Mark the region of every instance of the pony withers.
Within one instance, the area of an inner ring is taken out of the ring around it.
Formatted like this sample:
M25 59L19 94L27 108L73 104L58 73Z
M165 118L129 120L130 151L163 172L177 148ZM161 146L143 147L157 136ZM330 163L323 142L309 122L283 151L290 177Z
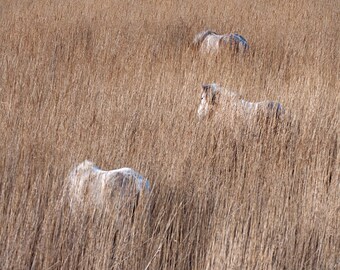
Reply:
M219 51L224 48L229 48L237 52L245 52L249 49L249 45L246 39L242 36L236 33L224 34L218 34L215 32L210 30L206 30L197 34L193 40L193 44L203 53L215 53Z
M132 198L137 196L142 192L150 193L150 182L143 176L131 168L123 168L106 171L99 168L91 161L86 160L74 168L69 175L69 190L71 207L73 208L87 202L97 207L100 207L116 199L120 200L128 197Z
M233 91L228 90L214 83L212 84L206 84L202 85L201 100L198 109L197 113L200 120L213 115L224 117L226 114L235 116L240 117L244 119L252 119L256 116L263 115L266 117L278 119L282 119L285 111L281 103L274 101L270 101L252 102L244 100L239 94Z

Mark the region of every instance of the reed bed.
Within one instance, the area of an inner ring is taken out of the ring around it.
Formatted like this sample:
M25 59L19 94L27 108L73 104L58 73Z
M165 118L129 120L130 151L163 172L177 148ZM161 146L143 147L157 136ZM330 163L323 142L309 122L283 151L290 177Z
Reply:
M336 269L340 269L339 126L340 61L339 56L339 0L268 1L264 0L246 1L110 1L106 0L8 1L0 2L0 176L0 269ZM86 159L91 160L104 169L131 167L145 175L154 184L151 195L142 194L137 205L119 210L112 204L101 210L87 205L75 212L70 209L67 176L73 167ZM228 115L218 121L198 121L197 111L202 83L216 82L236 90L248 100L278 100L285 106L287 116L281 124L260 120L245 124ZM237 32L246 37L250 44L250 53L239 55L226 50L215 56L201 55L190 45L195 33L209 28L222 33Z

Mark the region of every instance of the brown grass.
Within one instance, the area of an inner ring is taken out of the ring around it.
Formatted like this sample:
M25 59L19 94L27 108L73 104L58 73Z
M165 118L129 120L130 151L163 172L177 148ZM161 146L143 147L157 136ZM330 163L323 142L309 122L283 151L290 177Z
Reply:
M338 0L270 1L266 0L196 1L66 1L4 1L0 2L0 177L0 269L301 269L340 269L339 127L340 59L339 55L340 5ZM65 191L67 175L73 166L85 159L93 160L105 170L129 165L148 177L155 187L150 198L143 197L135 210L134 219L128 207L124 212L84 209L75 213L70 212ZM261 123L250 126L233 122L227 114L221 123L198 123L196 114L201 84L214 81L236 89L249 100L273 99L283 103L291 119L273 132ZM239 32L250 41L251 52L244 57L224 52L218 57L200 57L190 44L194 34L208 27L222 33Z

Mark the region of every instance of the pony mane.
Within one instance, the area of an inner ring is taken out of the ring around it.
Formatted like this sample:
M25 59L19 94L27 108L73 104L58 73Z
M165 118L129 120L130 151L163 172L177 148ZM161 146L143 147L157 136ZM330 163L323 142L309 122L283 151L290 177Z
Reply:
M224 90L223 93L227 96L231 98L237 98L241 99L242 98L240 94L236 92L229 90Z

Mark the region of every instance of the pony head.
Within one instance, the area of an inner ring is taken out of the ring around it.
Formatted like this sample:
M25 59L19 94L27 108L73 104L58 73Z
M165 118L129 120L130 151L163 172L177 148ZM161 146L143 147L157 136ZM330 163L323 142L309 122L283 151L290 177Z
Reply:
M84 161L78 165L74 167L70 174L71 179L73 179L80 175L90 174L93 169L97 168L95 164L92 162L88 160L86 160Z
M198 110L198 115L200 119L201 119L207 115L212 106L214 106L218 103L218 99L220 94L220 87L215 83L211 83L213 84L203 84L202 87L201 98Z

